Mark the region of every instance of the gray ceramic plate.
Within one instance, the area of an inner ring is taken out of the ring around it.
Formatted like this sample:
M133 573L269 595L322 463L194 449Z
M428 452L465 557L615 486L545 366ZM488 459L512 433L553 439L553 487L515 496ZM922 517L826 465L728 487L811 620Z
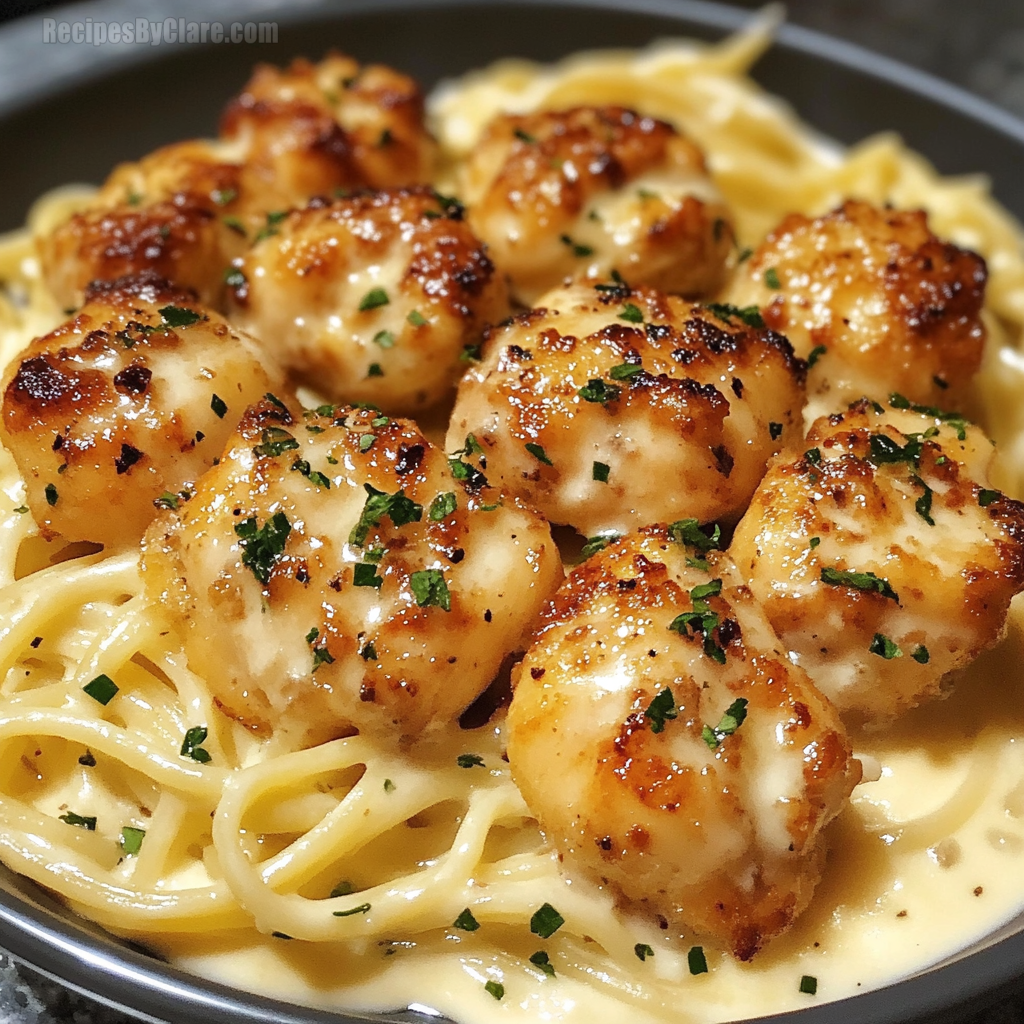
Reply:
M585 48L641 45L668 34L715 38L741 25L749 15L723 5L682 0L518 0L301 0L280 11L274 0L226 0L215 7L195 0L106 0L46 13L60 20L117 20L173 15L198 20L277 20L281 28L276 46L102 48L42 45L38 16L0 30L0 230L18 226L32 200L47 188L72 180L102 180L113 164L176 139L213 132L219 110L258 60L284 61L295 55L317 56L332 45L365 59L383 60L418 77L427 89L439 79L512 54L548 60ZM803 117L830 136L849 143L881 129L897 129L945 173L987 171L1002 202L1024 220L1024 123L957 89L891 61L810 31L787 26L756 72L763 84L789 100ZM271 1001L207 982L125 947L70 915L31 883L0 871L0 946L54 979L148 1020L186 1024L197 1022L303 1024L426 1019L410 1013L365 1018L331 1014ZM1024 916L939 966L879 991L774 1018L787 1024L892 1024L928 1020L950 1022L1024 985Z

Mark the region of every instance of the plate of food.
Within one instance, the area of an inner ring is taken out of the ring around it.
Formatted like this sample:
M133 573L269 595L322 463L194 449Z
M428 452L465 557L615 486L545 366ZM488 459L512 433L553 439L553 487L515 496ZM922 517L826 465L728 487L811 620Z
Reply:
M1024 503L1024 274L1018 181L1024 129L980 102L838 43L714 4L408 3L283 12L261 64L246 47L112 52L47 96L31 84L0 126L14 152L28 127L105 102L118 112L93 138L35 139L18 174L45 190L0 242L0 649L4 667L0 695L0 945L63 982L155 1021L358 1020L729 1022L778 1015L797 1024L918 1019L963 1007L1019 982L1024 953ZM102 184L60 183L79 144ZM229 16L267 18L264 5L237 3ZM126 134L146 109L144 138Z

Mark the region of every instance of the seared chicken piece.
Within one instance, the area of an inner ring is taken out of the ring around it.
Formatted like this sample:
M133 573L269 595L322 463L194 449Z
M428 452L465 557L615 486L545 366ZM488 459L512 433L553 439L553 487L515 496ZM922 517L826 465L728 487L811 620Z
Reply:
M331 195L336 189L396 187L425 182L431 178L436 145L424 126L424 100L415 80L383 65L361 65L350 57L333 53L317 64L299 58L285 69L260 64L240 95L227 106L221 124L221 137L236 146L246 174L245 190L261 197L264 210L284 210L303 205L312 196Z
M752 328L723 307L703 307L644 288L580 284L545 295L541 306L490 332L480 364L472 366L461 384L447 439L449 451L468 448L466 456L490 481L535 506L552 522L571 525L585 535L629 530L690 515L702 521L739 518L762 475L769 457L800 434L804 366L782 336Z
M533 619L561 581L561 562L545 521L492 489L473 493L455 479L445 454L430 444L410 421L394 420L374 410L325 407L302 416L267 398L248 410L219 464L202 478L194 498L155 523L146 538L143 562L147 585L158 600L181 608L190 665L209 681L221 708L250 727L279 733L291 747L306 746L356 729L396 741L453 719L490 683L505 655L525 647Z
M160 506L176 504L216 459L247 405L280 382L281 373L268 363L256 342L190 297L159 280L145 277L92 286L80 313L49 334L34 341L8 369L3 382L2 441L15 458L27 487L28 505L44 534L97 542L111 548L135 545Z
M993 449L981 430L958 417L910 404L905 397L894 395L886 407L863 400L846 412L817 420L809 433L804 454L790 451L776 457L735 534L730 551L786 648L820 688L853 721L881 724L941 692L947 674L966 665L1001 637L1011 598L1024 587L1024 505L986 486Z
M508 721L508 757L518 787L571 873L578 870L619 890L636 908L713 937L746 961L771 937L784 931L809 902L825 859L822 830L841 809L861 775L836 712L800 669L789 663L764 614L727 557L707 554L707 570L698 567L701 548L684 543L694 535L681 525L646 529L615 543L574 570L545 612L538 635L519 669Z
M516 297L531 305L541 293L580 273L605 279L614 269L632 281L691 296L708 294L720 285L733 238L729 214L696 146L667 123L618 107L580 107L569 110L497 117L490 125L462 171L462 191L474 230L492 247L497 264L510 275Z
M486 322L500 320L508 311L506 288L483 247L462 219L462 207L423 187L361 193L331 202L316 202L281 221L275 234L257 243L240 264L234 294L233 321L259 336L287 366L325 394L342 401L371 401L392 412L417 410L450 394L464 366L464 350L477 344Z
M112 280L151 271L183 288L193 289L205 304L217 304L222 293L225 267L244 247L244 228L238 218L241 169L221 156L214 144L194 140L161 148L136 163L125 163L116 168L89 206L37 241L45 280L59 303L69 310L82 304L85 288L93 280Z
M845 408L849 401L897 391L916 403L955 403L980 364L986 332L980 318L987 275L984 259L932 235L924 211L880 210L858 200L849 200L832 213L814 220L799 214L788 215L741 267L725 297L739 306L758 305L767 326L787 336L798 354L812 363L808 378L809 418Z

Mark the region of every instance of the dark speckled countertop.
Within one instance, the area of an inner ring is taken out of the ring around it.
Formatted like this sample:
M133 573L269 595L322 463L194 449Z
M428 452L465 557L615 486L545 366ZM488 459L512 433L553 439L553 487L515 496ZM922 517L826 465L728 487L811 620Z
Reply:
M790 21L839 36L935 74L982 95L1024 118L1024 0L792 0L787 3ZM0 1024L134 1024L131 1018L75 994L14 963L0 949ZM1024 995L1016 995L963 1020L961 1024L1024 1024ZM0 21L12 17L41 18L41 9L53 5L29 0L0 0ZM756 9L762 6L761 0L731 0L738 6Z

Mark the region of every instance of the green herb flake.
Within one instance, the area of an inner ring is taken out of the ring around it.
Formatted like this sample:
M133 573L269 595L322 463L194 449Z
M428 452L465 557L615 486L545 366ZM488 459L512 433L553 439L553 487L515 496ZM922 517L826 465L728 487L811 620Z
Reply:
M444 492L436 497L432 502L429 509L428 516L431 521L436 522L441 521L456 510L457 504L456 495L452 492Z
M923 488L923 494L916 499L915 504L915 510L928 525L935 526L935 521L931 514L933 498L933 492L927 483L918 476L913 475L910 480L917 486Z
M634 947L634 952L638 959L642 962L646 961L650 957L654 956L655 952L649 944L643 943L637 943Z
M666 687L655 696L645 711L644 716L651 724L651 733L661 733L664 729L666 721L677 718L678 712L671 689Z
M881 633L875 633L873 638L869 646L869 652L879 656L886 660L892 660L903 656L903 652L895 642Z
M905 445L900 445L886 434L875 434L870 437L869 446L869 459L877 465L904 463L917 466L922 450L922 440L918 437L910 436Z
M479 929L481 926L467 906L458 916L453 923L452 927L464 931L473 932Z
M406 319L408 323L416 327L423 326L429 322L427 318L421 314L418 310L414 309L407 315Z
M265 399L280 410L287 413L288 411L287 406L277 396L270 392L266 392L264 396Z
M368 432L360 435L358 447L360 452L363 453L367 452L372 446L376 440L376 435Z
M694 946L689 951L687 957L689 970L691 975L696 976L702 974L708 973L708 967L706 957L702 946Z
M767 287L774 290L779 290L781 285L776 268L770 267L764 271L764 282Z
M592 256L594 253L593 247L583 244L576 243L567 233L560 236L560 241L572 250L574 257L581 258Z
M144 838L146 834L145 830L129 826L125 826L121 830L120 844L125 855L128 856L137 856L140 852Z
M119 688L107 674L100 674L82 687L84 692L102 705L107 706L115 695L119 692Z
M299 443L291 433L279 427L269 427L263 429L261 437L262 443L254 447L253 452L259 457L275 458L290 450L299 449Z
M355 890L354 884L347 880L342 880L334 887L330 893L330 898L336 898L351 895Z
M637 196L642 200L651 200L660 199L660 193L641 187L637 189Z
M449 590L442 571L438 569L427 569L412 573L410 580L410 585L419 607L438 606L446 612L450 612L451 606Z
M226 189L214 189L211 193L211 197L215 204L222 207L227 205L236 199L238 194L236 190L231 187Z
M357 587L369 587L380 590L383 582L383 578L377 575L375 564L358 563L353 566L353 585Z
M383 349L388 349L394 346L396 342L395 336L391 331L385 330L381 330L374 335L373 342Z
M987 507L1002 497L1001 491L991 489L980 489L978 496L978 503L980 507Z
M481 361L482 355L482 348L480 344L468 344L464 346L459 358L463 362L477 362Z
M818 547L821 542L820 537L812 537L809 541L809 548L812 550Z
M840 570L833 567L823 567L820 572L820 581L833 586L846 586L866 592L875 592L886 598L899 603L899 599L897 594L886 579L879 577L872 572L857 572L849 570Z
M816 448L808 449L804 454L804 459L811 464L815 466L820 466L821 462L821 454L820 449Z
M390 793L394 792L397 788L395 784L390 778L386 778L383 783L383 788L385 793Z
M608 384L600 379L590 379L587 384L579 389L577 393L585 402L604 404L617 400L621 393L621 388Z
M564 923L564 919L556 909L549 903L545 903L531 916L530 928L532 933L537 935L543 939L549 939Z
M288 537L291 531L291 524L283 511L278 511L274 516L267 520L262 527L257 527L256 517L250 517L234 526L234 531L239 538L239 542L242 549L241 563L251 570L256 580L265 585L269 582L272 570L277 560L284 551Z
M211 762L211 755L200 745L207 739L208 729L204 726L195 726L186 731L180 751L180 756L188 757L199 763L205 764Z
M732 304L715 302L702 304L704 308L731 326L735 318L747 326L757 329L763 329L765 325L759 308L755 305L744 307L739 307Z
M190 326L202 321L208 320L208 316L187 308L170 305L159 308L163 325L172 328L182 328Z
M827 353L828 350L826 346L822 345L818 345L812 349L807 358L807 364L809 369L816 365L821 356Z
M598 482L607 483L609 478L610 469L609 465L595 460L592 465L592 479Z
M714 524L710 537L701 528L700 522L696 519L690 518L676 521L668 526L667 531L671 539L679 543L692 546L703 552L718 548L721 537L721 529L718 524Z
M179 507L179 496L165 490L160 497L154 499L153 504L159 508L177 510Z
M380 491L368 484L364 484L364 489L367 493L367 498L359 519L349 535L349 543L356 546L363 546L371 527L379 526L382 518L388 516L396 528L411 522L419 522L422 517L422 506L414 502L405 495L404 489L392 494Z
M540 950L531 955L529 958L530 963L539 968L542 972L550 977L555 977L555 970L546 951Z
M969 424L968 420L960 413L946 411L936 407L912 403L904 396L895 392L890 394L889 399L892 408L903 410L910 410L925 416L934 418L956 430L957 439L961 441L966 440L966 428Z
M621 534L615 533L608 533L608 534L591 537L587 539L581 550L581 557L585 560L605 548L610 544L620 539Z
M58 492L56 486L52 483L48 483L44 490L45 498L49 506L54 507L58 501Z
M26 505L22 505L13 509L14 514L23 515L29 513L29 509Z
M503 984L492 980L486 982L484 988L494 999L499 1001L503 999L505 992Z
M537 143L537 138L519 127L514 128L514 136L521 141L527 144L532 145Z
M775 422L769 422L769 433L772 440L777 440L781 435L783 431L783 424Z
M476 767L484 767L484 760L480 755L466 753L458 755L456 760L459 767L466 769Z
M291 470L296 471L306 478L318 488L326 489L330 489L330 481L325 475L318 471L312 469L308 461L301 459L296 459L291 466Z
M369 311L387 305L390 301L386 291L382 288L378 287L372 289L363 296L358 307L359 311Z
M926 646L922 645L918 645L912 654L912 659L922 665L930 663L930 655Z
M245 238L247 234L246 228L240 219L234 216L226 216L222 218L223 224L231 230Z
M324 664L330 664L334 663L335 659L327 647L325 643L320 646L313 649L313 657L312 672L314 673Z
M748 702L746 698L737 698L728 708L714 729L706 725L702 729L702 737L710 749L715 750L721 743L724 738L733 735L740 727L746 719Z
M548 466L553 466L552 462L541 445L531 442L524 444L525 449L539 461Z
M644 319L643 314L639 307L633 303L626 303L618 315L619 318L632 323L643 323Z
M807 975L802 975L799 985L799 992L810 995L816 995L818 983L816 977Z
M366 643L359 653L361 658L365 661L378 661L378 655L374 643L371 641Z
M623 363L612 367L609 374L613 380L626 380L642 372L643 368L641 364Z
M341 911L334 911L332 916L342 918L352 916L358 914L367 914L371 909L371 903L364 903L347 910Z
M247 279L243 271L239 268L228 266L224 272L224 281L226 285L232 288L241 288L247 284Z
M383 369L379 363L374 362L370 364L367 373L367 378L378 377L383 377L384 373Z
M73 811L69 811L59 816L60 820L70 825L80 827L90 831L95 831L97 822L96 816L82 816Z
M210 405L211 409L218 418L222 420L228 409L228 407L224 401L215 393L212 396Z
M744 247L739 253L737 257L737 266L747 261L753 254L753 249L749 247Z

